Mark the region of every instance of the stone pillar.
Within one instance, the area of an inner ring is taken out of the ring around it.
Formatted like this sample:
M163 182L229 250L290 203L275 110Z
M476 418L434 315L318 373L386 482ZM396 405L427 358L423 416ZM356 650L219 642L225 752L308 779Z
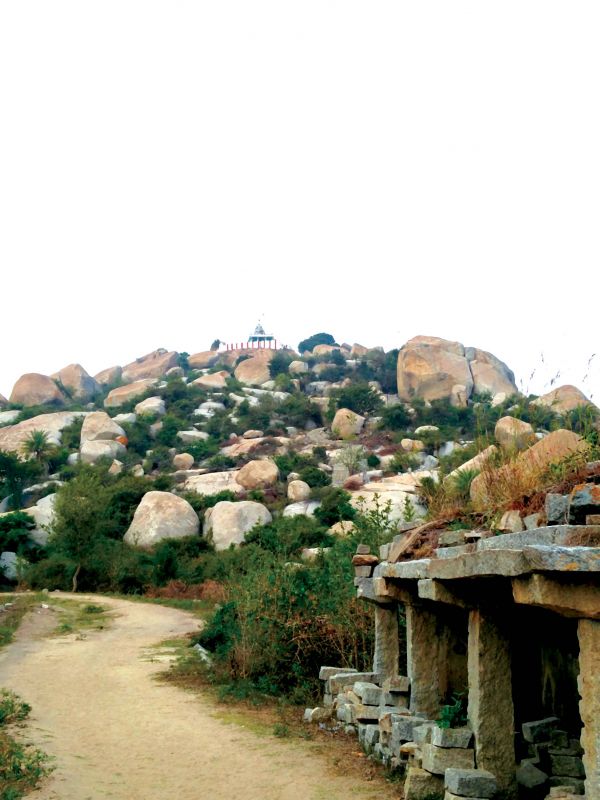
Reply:
M581 744L584 750L583 760L586 774L585 789L586 800L600 800L600 620L581 619L578 624L578 633L580 653L579 658L580 670L578 680L578 687L581 698L579 706L583 727L581 735Z
M381 680L397 676L399 672L399 643L398 610L396 602L387 605L375 604L375 647L373 667L373 671L381 676Z
M469 617L468 654L468 683L469 687L468 716L474 735L477 768L489 771L496 776L499 789L504 797L516 797L514 731L514 711L512 695L512 677L509 639L498 617L481 610L472 610Z
M440 685L440 677L446 668L440 663L440 652L436 616L423 605L406 605L407 670L411 683L410 712L415 713L425 713L429 719L437 719L443 697Z

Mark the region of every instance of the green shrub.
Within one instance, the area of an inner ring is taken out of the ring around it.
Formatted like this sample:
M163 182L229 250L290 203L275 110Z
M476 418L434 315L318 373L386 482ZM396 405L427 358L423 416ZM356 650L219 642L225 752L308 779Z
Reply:
M305 466L300 469L298 473L300 477L300 479L304 481L312 488L327 486L331 483L331 479L329 475L317 467L313 466Z
M245 537L247 544L255 544L272 553L281 555L288 559L298 556L301 550L308 547L322 547L329 546L332 541L322 524L310 517L300 515L292 518L281 517L277 518L267 525L254 527Z
M330 527L339 521L348 520L353 520L356 516L356 511L350 503L350 494L342 489L329 486L322 490L320 494L321 506L315 509L314 516L325 526Z
M333 391L330 396L330 404L336 409L343 408L347 408L359 414L363 415L368 413L372 414L379 411L382 407L382 401L378 392L372 387L367 384L359 383Z
M287 374L289 366L293 359L287 354L279 350L272 358L269 363L269 372L272 379L273 379L282 374Z

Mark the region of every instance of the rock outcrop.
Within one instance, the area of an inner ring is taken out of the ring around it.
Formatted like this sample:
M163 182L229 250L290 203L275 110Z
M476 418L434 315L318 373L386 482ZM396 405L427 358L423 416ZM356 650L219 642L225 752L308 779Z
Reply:
M6 427L0 429L0 450L11 451L21 453L23 444L33 431L42 431L47 434L49 443L59 445L61 440L60 435L62 430L73 423L79 417L86 416L86 412L67 412L63 411L36 416L14 425Z
M190 504L182 498L168 492L152 491L145 494L137 508L130 526L123 539L126 543L137 548L148 549L166 539L178 539L199 535L199 518Z
M476 511L488 510L498 503L506 503L513 499L512 494L522 495L532 493L542 488L539 483L543 475L551 465L558 464L565 459L578 454L583 456L589 448L588 443L577 434L571 431L560 429L549 434L532 446L520 453L515 460L499 468L494 472L487 471L477 476L471 484L470 492L471 500Z
M364 417L346 408L342 408L337 411L332 423L332 431L335 436L341 439L349 439L357 435L362 431L365 421Z
M119 366L112 366L114 367L107 368L98 373L94 376L94 380L102 387L114 384L121 380L122 372L122 368Z
M84 420L81 431L81 437L80 441L82 446L87 441L112 440L116 440L120 437L125 437L125 432L121 426L111 419L109 415L104 411L90 412Z
M236 494L240 494L245 490L237 481L238 470L230 472L218 472L201 475L195 475L188 478L184 485L184 490L194 492L200 495L207 496L215 495L222 491L230 491Z
M142 416L150 416L154 415L161 416L166 413L166 408L164 400L159 396L153 396L155 397L150 397L142 401L135 406L135 414Z
M63 405L66 399L64 394L60 390L54 381L50 377L36 373L28 373L21 376L17 381L13 388L10 398L10 402L25 405L23 406L46 405Z
M236 480L244 489L250 490L260 488L266 488L276 484L279 477L279 470L274 462L267 460L255 460L247 463L239 470Z
M171 368L177 365L178 357L178 353L174 351L167 352L165 349L159 349L139 358L122 368L122 380L129 383L145 379L156 379L162 377Z
M7 406L8 405L8 401L1 393L0 395L0 409Z
M129 401L143 394L151 387L155 385L156 381L152 379L143 379L130 384L123 385L110 391L104 401L105 408L117 408L123 405Z
M269 363L277 351L273 350L257 350L250 358L246 359L239 364L234 371L234 375L236 379L245 384L253 386L259 386L267 382L271 379L269 368Z
M464 406L474 392L488 392L493 395L502 392L509 394L517 393L513 374L506 365L490 353L474 348L465 348L461 343L449 341L435 337L417 336L406 343L399 352L397 376L398 382L398 393L401 400L409 402L415 397L430 401L440 399L448 399L458 406Z
M206 511L203 532L205 537L214 544L215 550L220 551L228 549L232 545L239 545L245 541L245 534L258 524L265 525L272 521L272 517L267 508L260 503L251 501L242 501L236 502L222 501Z
M577 387L570 385L563 385L537 398L534 402L539 405L545 406L550 408L558 414L565 414L579 407L594 405Z
M311 491L310 486L304 481L298 479L296 480L291 480L288 485L287 490L287 496L290 501L294 503L306 501L310 499Z
M103 458L108 458L112 460L122 458L126 453L126 447L121 442L110 440L88 440L83 442L80 449L80 458L83 463L93 464Z
M86 402L96 394L99 389L99 384L87 372L80 364L70 364L51 376L62 388L66 394L74 400L80 400Z
M535 442L535 434L531 425L513 417L507 416L498 420L495 427L495 437L497 441L503 449L511 451L518 450L524 450Z
M188 357L188 363L191 369L204 369L212 367L216 363L219 358L219 353L216 351L202 351Z
M228 372L224 370L217 372L203 375L193 381L192 380L192 385L211 390L225 389L227 380L230 376Z

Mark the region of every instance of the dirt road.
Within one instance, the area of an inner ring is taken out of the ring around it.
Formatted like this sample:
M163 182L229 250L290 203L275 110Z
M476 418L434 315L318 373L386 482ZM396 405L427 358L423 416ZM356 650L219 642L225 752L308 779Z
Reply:
M150 660L149 647L197 629L198 621L184 612L160 606L94 597L92 601L110 607L116 618L106 630L86 635L47 638L49 621L41 614L28 616L12 645L0 653L0 685L14 690L34 707L26 737L56 759L56 770L42 787L29 796L34 800L166 800L199 800L335 800L376 797L377 787L334 774L323 756L311 752L309 743L267 737L217 719L209 701L152 679L156 673L166 668L164 662Z

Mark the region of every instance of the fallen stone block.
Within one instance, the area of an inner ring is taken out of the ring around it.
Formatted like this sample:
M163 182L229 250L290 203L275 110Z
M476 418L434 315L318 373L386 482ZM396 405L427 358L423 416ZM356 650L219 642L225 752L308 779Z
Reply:
M354 683L353 692L359 697L363 704L368 705L379 706L382 701L383 689L372 683L360 681Z
M472 741L473 735L471 730L467 728L442 728L435 726L432 731L431 743L437 747L452 748L461 748L465 749L470 747Z
M397 751L400 745L406 742L414 740L415 729L430 721L424 720L420 717L410 716L392 715L392 740L397 746L392 745L392 750Z
M522 724L522 731L525 741L534 744L549 741L551 737L551 732L556 728L560 720L556 717L549 717L541 720L527 722Z
M382 703L386 706L397 710L400 709L408 710L408 699L407 695L403 695L398 693L384 692L382 694Z
M357 669L344 669L339 667L321 666L319 673L319 679L324 681L334 676L339 676L345 674L357 673Z
M405 800L427 800L427 798L442 797L444 790L444 780L441 776L435 775L421 768L412 765L408 767L404 788L404 796Z
M382 687L384 691L393 693L408 694L410 691L410 678L403 676L394 676L385 680Z
M379 726L376 724L370 724L358 723L358 737L359 741L364 748L370 752L379 741L380 735Z
M419 726L415 727L413 731L414 739L417 744L431 743L433 732L433 730L437 727L436 723L425 723Z
M375 673L341 672L333 675L328 678L328 682L326 689L330 694L335 694L352 688L355 682L361 681L377 683L379 676Z
M542 786L548 782L548 775L532 763L527 761L520 764L516 771L516 777L517 783L527 789L533 789L537 787Z
M488 771L471 768L459 768L449 767L445 772L445 788L450 792L461 797L476 798L491 798L497 790L497 782L495 776ZM472 754L473 751L466 751Z
M422 760L423 768L435 774L444 775L447 769L470 770L474 770L474 752L472 749L452 748L443 748L430 744L426 743L422 745Z
M444 800L465 800L459 796L454 794L448 790L446 790L444 794ZM486 800L483 798L472 798L469 800Z

